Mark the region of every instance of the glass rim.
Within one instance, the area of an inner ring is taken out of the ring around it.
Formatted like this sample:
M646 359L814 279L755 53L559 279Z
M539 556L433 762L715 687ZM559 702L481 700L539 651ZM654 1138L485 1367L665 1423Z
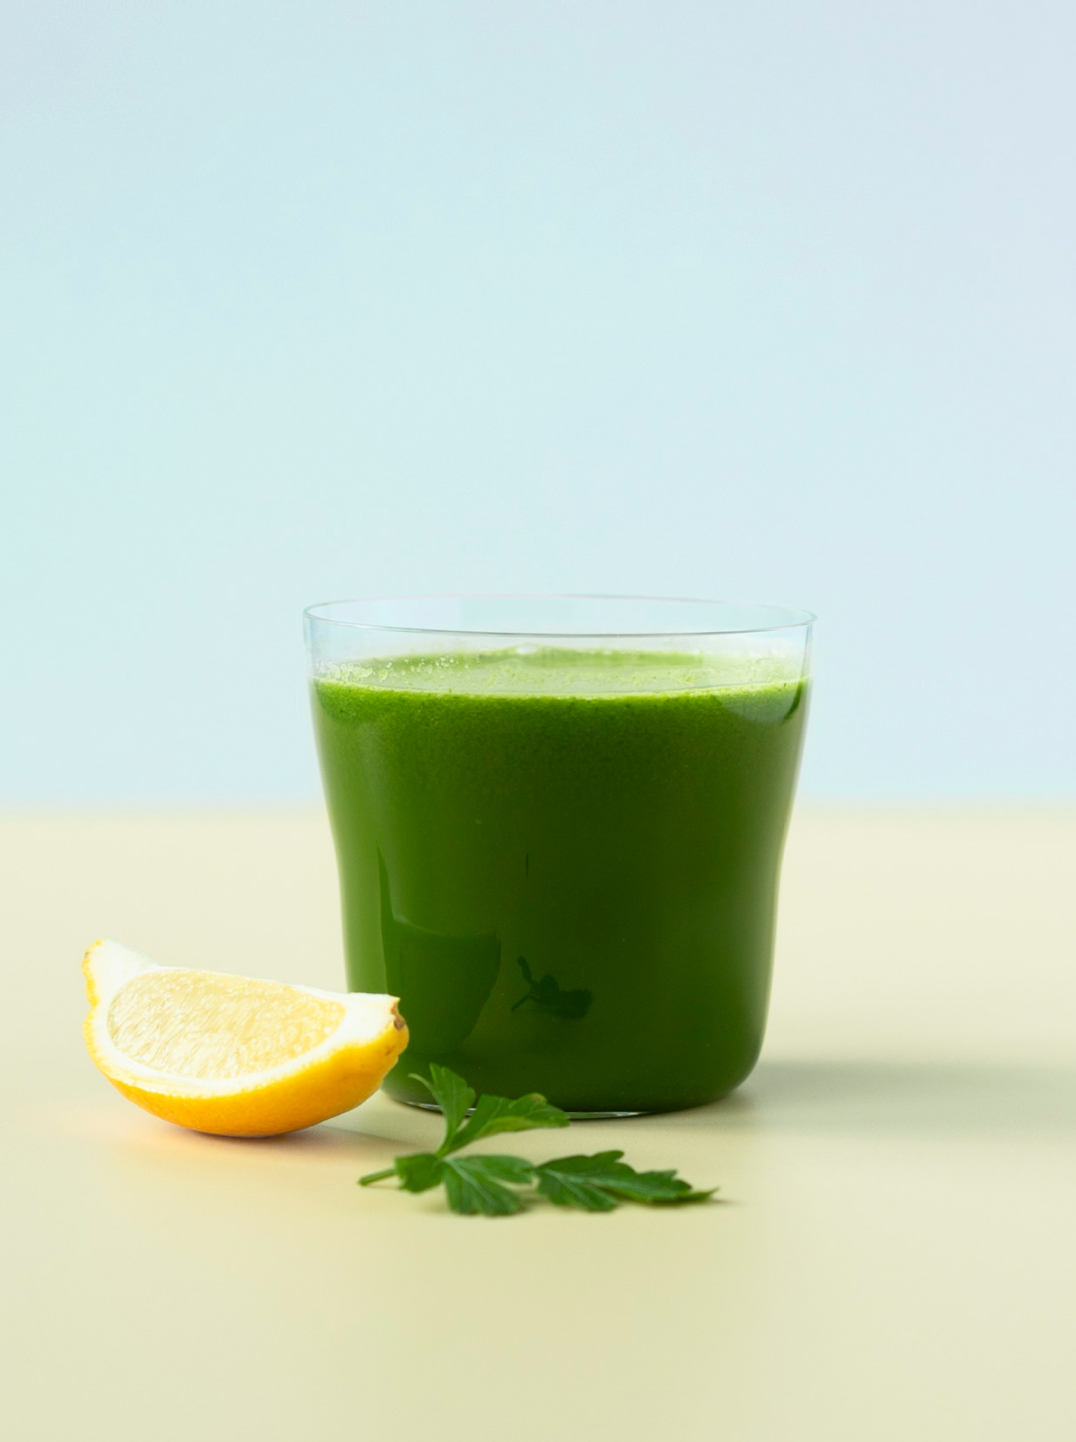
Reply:
M733 602L704 598L585 593L437 593L369 596L318 602L302 609L305 620L359 631L438 636L479 636L563 639L636 640L659 637L749 635L808 628L817 620L817 615L803 608L764 603ZM465 601L579 601L710 607L724 607L732 611L769 612L780 618L766 625L738 626L702 625L696 628L673 627L649 630L560 630L517 627L505 629L471 626L414 626L342 618L328 614L334 608L395 603Z

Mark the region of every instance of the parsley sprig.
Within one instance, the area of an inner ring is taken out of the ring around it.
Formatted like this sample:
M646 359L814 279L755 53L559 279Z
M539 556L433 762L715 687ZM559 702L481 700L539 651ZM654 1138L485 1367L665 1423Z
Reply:
M535 1092L514 1100L488 1095L479 1096L461 1077L444 1067L431 1063L429 1079L413 1075L430 1092L445 1118L445 1134L436 1152L399 1157L391 1167L360 1178L363 1187L396 1176L401 1189L419 1194L443 1184L449 1208L464 1215L504 1216L520 1212L538 1196L558 1205L589 1211L611 1211L624 1202L652 1205L673 1205L707 1200L716 1189L697 1190L671 1170L638 1172L622 1161L623 1153L616 1150L590 1155L574 1155L536 1164L518 1156L485 1154L458 1157L457 1152L482 1138L507 1132L568 1126L570 1117Z

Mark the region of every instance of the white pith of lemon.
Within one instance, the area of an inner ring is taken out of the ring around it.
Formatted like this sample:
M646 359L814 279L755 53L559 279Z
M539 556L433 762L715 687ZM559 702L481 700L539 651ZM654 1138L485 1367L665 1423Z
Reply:
M162 966L118 943L102 940L90 947L82 962L91 1008L83 1029L92 1061L125 1096L158 1116L189 1128L223 1135L264 1136L300 1129L351 1109L374 1093L407 1044L408 1033L393 996L367 993L338 993L214 972Z

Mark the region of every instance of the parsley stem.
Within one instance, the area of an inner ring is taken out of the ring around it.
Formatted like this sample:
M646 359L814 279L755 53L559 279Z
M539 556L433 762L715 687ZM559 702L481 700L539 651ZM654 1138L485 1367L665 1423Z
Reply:
M366 1175L360 1179L359 1185L366 1186L378 1181L383 1180L396 1175L396 1168L393 1166L381 1171Z

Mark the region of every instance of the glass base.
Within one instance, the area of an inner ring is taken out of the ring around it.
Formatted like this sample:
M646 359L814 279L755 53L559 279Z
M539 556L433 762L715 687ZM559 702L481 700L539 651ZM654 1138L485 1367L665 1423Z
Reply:
M595 1121L636 1117L651 1114L640 1110L580 1111L567 1110L566 1114L571 1121ZM397 1103L433 1113L441 1114L441 1109L436 1103L403 1101L397 1098L392 1098Z

